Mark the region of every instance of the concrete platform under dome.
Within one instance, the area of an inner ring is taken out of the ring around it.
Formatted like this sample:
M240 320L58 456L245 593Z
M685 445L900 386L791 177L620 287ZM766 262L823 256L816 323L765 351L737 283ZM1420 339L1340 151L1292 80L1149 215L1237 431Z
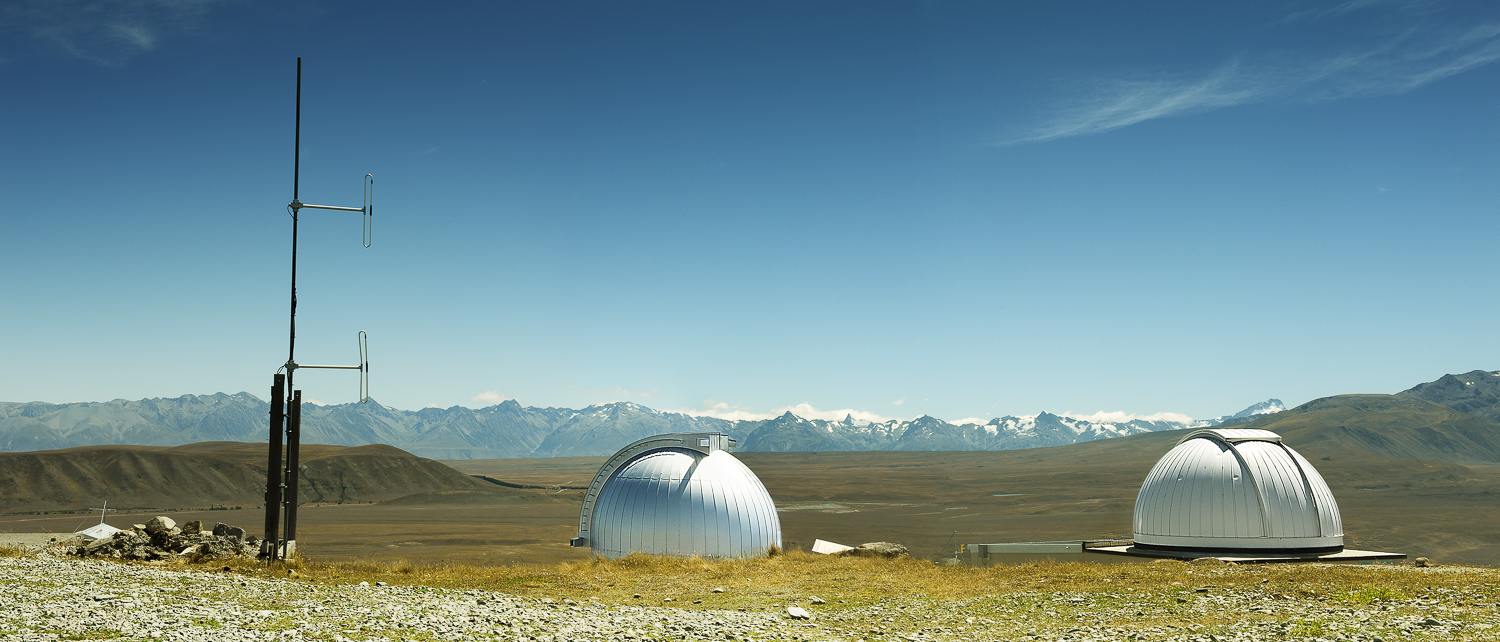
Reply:
M1229 552L1173 551L1137 548L1132 545L1103 547L1088 549L1093 553L1133 558L1143 561L1150 561L1158 559L1174 559L1186 561L1209 557L1216 558L1228 562L1244 564L1277 563L1304 563L1308 562L1329 563L1390 563L1407 558L1407 554L1347 549L1335 552L1313 553L1277 553L1270 550L1263 552Z
M1209 557L1240 564L1293 563L1322 563L1387 564L1406 559L1407 554L1347 549L1334 552L1312 553L1279 553L1269 550L1262 552L1161 550L1136 548L1132 542L1116 540L1096 541L1073 540L1052 542L1029 542L964 545L960 559L968 565L979 566L1028 563L1045 561L1109 563L1147 563L1162 559L1173 559L1185 561Z

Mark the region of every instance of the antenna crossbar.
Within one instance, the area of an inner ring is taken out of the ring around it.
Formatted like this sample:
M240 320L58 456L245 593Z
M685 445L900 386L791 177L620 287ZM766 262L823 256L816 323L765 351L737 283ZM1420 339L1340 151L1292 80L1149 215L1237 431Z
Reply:
M360 208L340 206L334 206L322 205L299 203L294 201L290 205L295 209L309 208L331 210L357 212L366 212L365 208Z

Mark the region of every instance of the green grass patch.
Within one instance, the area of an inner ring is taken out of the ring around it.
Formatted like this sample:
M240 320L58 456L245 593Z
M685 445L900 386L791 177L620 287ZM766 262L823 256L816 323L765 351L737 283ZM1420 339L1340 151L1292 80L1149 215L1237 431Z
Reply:
M1407 594L1402 590L1388 586L1368 586L1343 593L1339 597L1344 601L1362 604L1369 604L1379 602L1393 602L1407 599Z
M122 632L116 629L90 629L82 631L67 633L59 632L59 639L66 640L91 640L114 639L124 636Z

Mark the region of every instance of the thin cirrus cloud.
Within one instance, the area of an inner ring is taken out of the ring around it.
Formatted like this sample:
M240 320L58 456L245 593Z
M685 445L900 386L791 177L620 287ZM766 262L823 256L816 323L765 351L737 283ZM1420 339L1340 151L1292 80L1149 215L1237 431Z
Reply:
M1440 35L1412 29L1376 47L1318 59L1310 63L1253 63L1238 59L1227 62L1205 76L1104 81L1078 99L1057 109L1058 113L1003 143L1008 144L1034 143L1102 133L1155 119L1189 115L1240 105L1278 100L1313 102L1404 93L1423 86L1500 60L1500 23L1488 23Z
M806 402L790 406L785 406L766 412L755 412L752 407L708 399L697 408L683 408L674 412L697 417L709 417L731 421L761 421L775 418L789 412L800 418L833 421L841 421L848 418L857 424L883 423L897 418L883 416L876 413L849 408L834 410L821 410Z
M6 51L7 56L41 53L57 53L109 66L120 66L134 55L156 49L164 39L198 31L204 28L204 19L209 12L228 0L20 0L0 5L0 37L15 47L23 46L24 39L8 35L19 33L30 37L32 52Z
M1185 414L1172 412L1162 412L1146 415L1141 415L1119 411L1103 411L1090 414L1067 412L1057 413L1061 416L1093 423L1110 424L1124 423L1136 420L1151 422L1172 422L1184 424L1190 424L1194 422L1193 418Z

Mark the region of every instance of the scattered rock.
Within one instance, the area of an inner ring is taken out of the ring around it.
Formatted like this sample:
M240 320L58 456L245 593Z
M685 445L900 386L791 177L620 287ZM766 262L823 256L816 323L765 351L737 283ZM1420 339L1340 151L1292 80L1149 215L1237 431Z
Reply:
M825 600L817 596L812 596L808 599L810 603L816 605L820 605L827 604Z
M787 609L788 616L793 619L807 620L811 618L811 614L805 609L800 607L792 606Z
M872 542L863 544L848 551L841 553L841 555L866 556L875 556L893 558L909 554L908 548L903 545L889 542Z
M633 598L637 599L641 598L641 594L637 593L635 593L634 595L633 593Z
M1441 624L1438 620L1430 617L1424 619L1421 623L1421 625L1426 626L1437 626Z
M1232 563L1216 557L1201 557L1190 560L1189 564L1205 566L1222 566L1231 564Z
M725 592L725 589L721 587L717 587L713 589L712 588L712 593L716 593L716 594Z
M164 516L157 516L135 530L118 531L111 536L80 545L70 543L70 553L77 556L92 557L107 557L116 559L142 561L161 560L179 556L197 562L234 558L255 554L254 546L247 547L242 539L233 537L208 535L193 529L194 522L189 522L186 530L178 529L174 520Z
M1413 560L1413 562L1416 567L1423 568L1430 567L1431 563L1429 559L1425 557L1418 557Z
M181 529L183 533L190 534L197 534L201 533L202 529L201 521L195 520L184 523Z

